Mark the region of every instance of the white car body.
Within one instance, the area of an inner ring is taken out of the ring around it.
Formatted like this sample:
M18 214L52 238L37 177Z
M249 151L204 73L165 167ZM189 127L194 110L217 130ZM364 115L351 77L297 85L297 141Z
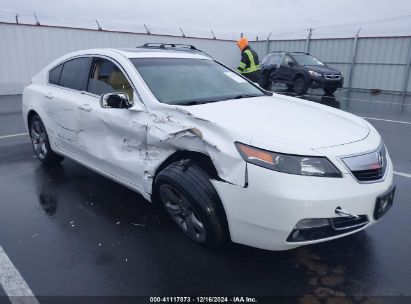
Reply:
M282 250L341 237L361 230L376 222L373 216L377 197L388 190L393 185L393 167L387 151L385 175L377 181L365 183L358 182L341 158L378 151L383 144L380 135L367 121L346 112L300 99L277 95L190 106L170 105L159 103L129 59L150 57L212 59L197 53L165 51L161 52L108 49L94 49L75 52L59 58L33 77L31 84L25 88L23 95L23 115L27 127L30 113L36 112L41 118L47 130L52 150L56 153L74 160L140 193L150 202L154 177L161 164L177 151L191 151L204 154L212 160L219 178L211 181L219 195L226 213L230 237L233 242L270 250ZM103 109L100 105L100 96L48 84L48 72L58 64L72 57L95 56L106 58L116 63L127 76L134 89L134 105L129 109ZM234 142L239 142L270 151L281 153L327 157L342 174L342 178L333 178L293 175L270 170L246 162L235 147ZM299 220L310 218L333 218L341 216L334 212L338 206L355 215L365 215L368 221L359 228L333 236L302 242L290 242L288 238Z

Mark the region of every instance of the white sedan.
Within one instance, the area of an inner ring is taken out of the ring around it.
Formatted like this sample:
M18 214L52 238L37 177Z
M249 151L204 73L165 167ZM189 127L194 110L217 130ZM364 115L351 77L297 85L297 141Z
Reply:
M68 158L134 190L153 202L161 202L182 231L194 241L207 246L215 246L227 240L269 250L283 250L342 237L359 231L377 222L392 205L394 194L392 162L380 135L367 121L345 112L304 100L269 93L193 47L161 44L151 44L133 49L96 49L74 52L59 58L33 77L23 94L23 113L36 155L44 165L52 165Z

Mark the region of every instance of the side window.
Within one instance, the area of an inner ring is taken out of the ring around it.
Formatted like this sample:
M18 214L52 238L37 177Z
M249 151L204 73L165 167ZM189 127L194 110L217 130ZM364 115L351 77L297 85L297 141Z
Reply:
M269 64L272 65L279 65L279 61L278 63L280 57L282 57L278 54L274 54L270 59L270 60Z
M73 89L80 91L85 91L87 88L87 84L91 61L92 59L89 57L81 57L83 58L78 58L70 60L64 63L64 64L60 78L60 84L61 86Z
M289 55L285 55L283 60L283 64L281 65L286 66L288 67L289 66L289 62L294 62L294 61Z
M125 76L119 68L112 62L108 60L99 58L95 58L92 65L90 77L88 84L88 92L98 95L102 95L107 93L116 92L120 92L125 93L129 96L130 100L133 100L133 90L129 82Z
M49 83L52 84L59 85L61 73L62 72L63 64L60 64L49 72Z
M261 64L264 65L270 65L272 60L272 58L276 55L270 54L272 55L267 55L263 60Z

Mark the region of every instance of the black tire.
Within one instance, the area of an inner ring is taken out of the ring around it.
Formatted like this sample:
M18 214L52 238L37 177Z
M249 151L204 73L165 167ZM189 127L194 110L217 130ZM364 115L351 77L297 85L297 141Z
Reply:
M37 157L43 164L48 165L52 165L60 163L65 158L57 154L52 151L46 129L39 116L35 114L32 118L29 124L29 132L32 143L33 148L35 153Z
M263 73L261 75L261 79L260 84L263 89L267 90L271 90L272 88L272 81L269 80L270 71L268 69L267 71L263 71Z
M308 88L308 87L304 78L302 77L297 77L294 82L293 88L294 92L298 95L303 95L307 92Z
M323 89L325 93L325 94L330 95L334 94L336 92L337 88L325 88Z
M262 87L266 90L271 91L272 89L272 85L274 84L270 81L267 81L264 87Z
M209 175L194 163L189 160L183 160L172 164L161 171L157 176L155 182L155 189L160 200L171 217L188 237L194 241L206 247L214 247L223 243L227 240L228 232L226 217L222 204L216 191L210 181Z

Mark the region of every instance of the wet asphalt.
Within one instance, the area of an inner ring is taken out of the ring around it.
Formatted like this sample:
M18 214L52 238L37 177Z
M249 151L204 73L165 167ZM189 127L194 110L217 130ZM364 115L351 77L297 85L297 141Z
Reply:
M147 202L139 195L69 160L65 160L60 167L44 168L35 157L27 135L0 139L0 244L36 296L114 296L203 295L294 296L302 303L312 303L323 296L348 295L352 301L366 303L364 296L411 296L411 201L411 178L396 175L397 192L393 207L380 222L364 231L342 239L283 252L271 252L234 244L228 244L216 250L205 249L191 242L168 217L160 207ZM312 91L303 98L367 117L382 135L391 155L396 171L411 174L411 97L382 93L373 95L367 92L337 92L334 97L325 96L319 91ZM21 96L2 96L0 100L0 136L26 132L21 117ZM283 94L290 94L285 90L277 88ZM0 296L5 295L0 286Z

